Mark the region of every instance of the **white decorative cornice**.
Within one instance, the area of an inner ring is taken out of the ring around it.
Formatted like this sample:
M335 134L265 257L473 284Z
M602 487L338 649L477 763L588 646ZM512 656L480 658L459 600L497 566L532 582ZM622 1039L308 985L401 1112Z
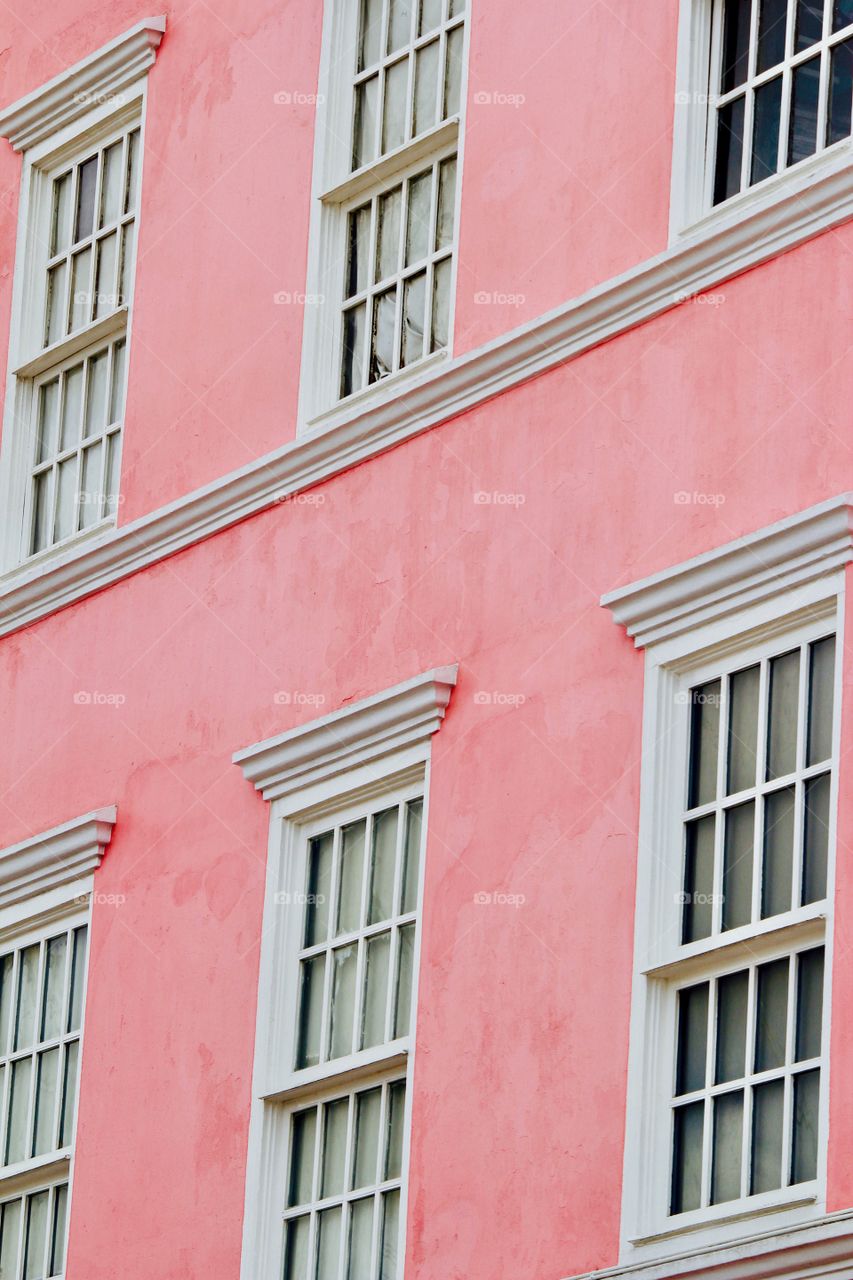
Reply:
M784 193L746 216L722 222L549 313L473 351L428 370L402 385L390 385L382 402L366 407L355 401L343 404L314 430L203 488L94 540L64 550L39 565L10 572L0 587L0 635L10 633L389 449L591 349L710 288L849 218L853 212L853 170L848 149L842 149L820 178L784 187Z
M457 676L457 665L434 669L340 710L235 753L233 760L268 801L326 783L365 765L369 765L391 754L424 743L440 728Z
M0 910L38 894L78 880L97 869L111 838L117 812L115 805L94 811L0 851Z
M853 1276L853 1213L847 1210L812 1223L746 1235L728 1244L690 1248L688 1238L683 1239L684 1251L669 1258L622 1265L576 1277L572 1280L759 1280L846 1280Z
M113 99L153 65L166 25L165 16L158 16L143 20L107 44L0 112L0 137L7 138L17 152L39 143L101 103Z
M779 594L813 582L853 561L853 493L841 495L671 568L604 595L600 603L611 610L615 621L625 627L639 649L674 636Z

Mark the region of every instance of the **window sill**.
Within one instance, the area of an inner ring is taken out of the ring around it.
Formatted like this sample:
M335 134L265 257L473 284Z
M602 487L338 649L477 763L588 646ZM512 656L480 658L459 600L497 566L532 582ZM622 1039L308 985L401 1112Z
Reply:
M695 219L671 236L670 248L678 248L690 242L704 239L746 222L755 215L775 210L780 213L778 230L783 231L788 223L783 212L791 206L791 219L801 220L803 215L802 198L806 193L815 192L845 170L853 168L853 137L841 141L785 171L768 178ZM815 203L814 214L817 224L812 233L819 229L822 207L819 201ZM759 234L766 237L768 231L762 221Z
M457 140L460 122L458 116L453 116L409 142L388 153L378 161L363 166L334 187L323 193L321 198L324 203L340 205L366 192L389 183L400 173L422 157L433 156L442 148Z
M266 1092L261 1095L265 1102L291 1102L332 1089L347 1090L350 1086L372 1077L380 1072L385 1073L396 1068L404 1069L408 1060L408 1039L402 1039L293 1073L291 1085L283 1089Z
M310 419L298 433L299 437L327 433L331 429L387 402L392 414L397 400L389 400L389 391L398 394L421 386L434 380L450 360L450 353L447 348L432 353L408 368L402 369L339 401L331 408Z
M28 580L30 576L36 577L48 569L76 559L92 548L94 544L105 540L115 532L116 520L112 517L108 517L93 525L18 562L7 567L0 575L0 593Z
M0 1171L0 1195L4 1199L50 1183L68 1176L71 1157L71 1148L65 1148L57 1152L53 1152L8 1166Z
M47 347L32 359L13 370L14 376L21 378L32 378L58 364L101 340L123 331L127 328L128 309L125 305L107 315L93 322L81 329Z

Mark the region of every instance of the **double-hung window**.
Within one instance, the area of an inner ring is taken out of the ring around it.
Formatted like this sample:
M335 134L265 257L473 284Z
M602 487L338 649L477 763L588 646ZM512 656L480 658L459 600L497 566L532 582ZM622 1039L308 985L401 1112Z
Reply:
M312 241L312 272L306 317L307 407L309 418L358 392L450 349L458 188L458 155L466 44L466 0L330 0L322 97L318 122L317 195Z

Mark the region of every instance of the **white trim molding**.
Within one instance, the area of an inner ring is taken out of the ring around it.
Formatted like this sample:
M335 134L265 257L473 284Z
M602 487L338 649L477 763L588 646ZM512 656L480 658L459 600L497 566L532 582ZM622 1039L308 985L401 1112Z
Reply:
M846 1280L853 1270L853 1210L823 1217L819 1222L750 1235L733 1245L693 1248L663 1262L644 1262L587 1273L572 1280L757 1280Z
M117 814L115 805L93 811L57 827L0 850L0 910L83 878L96 870L110 841Z
M232 759L267 800L279 799L310 788L329 785L342 775L382 761L389 755L420 746L440 728L457 676L457 665L437 668L335 712L236 753Z
M666 570L605 594L600 603L611 610L615 623L623 625L639 649L667 640L794 589L804 590L853 560L853 494L847 492Z
M807 200L789 190L748 214L729 214L726 221L474 351L424 369L401 385L388 386L382 403L346 403L317 422L315 429L224 477L138 519L52 556L49 562L15 569L0 580L0 635L11 633L243 520L465 412L685 302L689 298L755 266L844 221L853 214L853 167L844 162L812 184Z
M114 99L143 75L153 64L166 27L165 15L144 19L105 45L0 112L0 137L8 139L14 149L21 152L47 139L91 110L93 105Z

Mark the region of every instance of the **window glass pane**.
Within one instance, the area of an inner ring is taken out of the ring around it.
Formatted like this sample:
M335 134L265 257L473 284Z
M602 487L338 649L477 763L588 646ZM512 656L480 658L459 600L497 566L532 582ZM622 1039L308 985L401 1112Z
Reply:
M755 801L750 801L727 811L725 817L725 849L724 854L722 928L726 930L746 924L752 919L752 895L754 848L754 827Z
M405 261L408 266L425 258L429 251L431 208L432 170L410 180L408 191L407 229Z
M69 1032L79 1030L82 1018L87 939L87 926L81 926L74 931L74 937L72 967L72 981L68 1028Z
M749 976L747 970L721 977L717 985L717 1023L716 1084L742 1078L745 1073L747 1011L749 986Z
M77 444L80 439L83 395L84 366L80 364L66 371L63 380L63 398L61 420L60 449L65 450Z
M53 1225L51 1236L51 1263L50 1276L58 1275L63 1272L65 1263L65 1247L68 1185L62 1185L56 1188L54 1198ZM2 1275L2 1261L0 1261L0 1275Z
M345 1190L347 1128L350 1099L346 1097L326 1105L324 1109L324 1126L322 1180L320 1191L321 1198L337 1195Z
M830 813L831 774L825 774L805 782L804 792L805 820L803 864L802 901L803 905L826 898L827 882L828 841Z
M353 169L357 169L375 159L378 100L378 76L375 75L357 86L356 91L353 154Z
M330 832L313 838L309 844L307 892L305 919L305 945L310 946L325 941L328 936L329 907L331 892L334 835Z
M63 1081L63 1092L60 1134L60 1147L70 1146L73 1137L76 1108L77 1086L79 1059L79 1041L74 1040L67 1045L65 1051L65 1067Z
M839 31L853 23L853 0L833 0L833 31Z
M762 896L762 919L788 910L792 908L795 790L792 786L765 796Z
M368 1048L385 1041L385 1021L387 1005L389 959L390 955L390 933L384 933L370 938L367 945L367 963L366 986L364 998L363 1026L361 1048Z
M756 782L756 766L759 684L759 666L754 666L731 676L730 682L730 696L728 742L728 780L727 793L731 794L754 786Z
M333 991L331 1017L331 1040L330 1057L339 1057L352 1052L354 1022L357 963L358 948L355 944L335 949L333 953Z
M406 139L407 129L408 58L403 58L385 71L385 91L383 111L382 150L383 154L402 145Z
M723 60L721 83L723 93L727 93L747 79L751 12L751 4L742 0L725 0L724 25Z
M380 1280L398 1280L399 1209L400 1195L399 1189L384 1193L382 1197L382 1228L380 1262Z
M400 263L400 235L402 200L402 187L398 186L379 199L379 221L377 245L377 268L376 277L377 281L388 278L398 271Z
M450 0L449 11L449 17L452 18L460 15L464 13L466 8L466 0Z
M375 815L373 823L371 867L370 904L367 924L374 924L389 919L393 914L393 892L395 875L397 836L398 810L396 806Z
M103 169L99 226L102 227L116 220L121 212L123 188L123 143L119 141L106 149L103 156Z
M102 432L106 426L109 352L105 351L90 358L87 364L87 395L84 436Z
M106 486L105 497L108 516L114 514L117 508L120 498L119 470L121 437L120 432L116 432L107 438L107 453Z
M325 972L325 953L310 960L303 961L301 967L300 1011L299 1026L299 1043L296 1064L297 1068L313 1065L319 1063L324 976Z
M58 493L54 534L54 540L59 541L69 536L76 531L77 512L77 478L78 464L76 456L60 464L57 470Z
M831 145L849 136L851 132L851 112L853 108L853 39L848 39L835 46L831 53L831 66L826 138L827 145Z
M383 0L362 0L361 7L360 41L359 50L359 71L376 62L380 57L383 10Z
M113 346L113 363L110 396L110 402L109 423L120 422L123 416L123 407L125 376L126 342L122 339ZM115 492L119 492L116 484Z
M800 52L821 39L822 33L824 0L797 0L796 15L796 29L795 52Z
M711 802L716 796L721 682L717 680L691 690L691 732L689 802L690 808Z
M59 378L53 378L50 382L44 383L39 387L39 438L37 459L40 463L57 452L57 437L59 394Z
M439 61L439 41L435 40L418 50L416 56L416 69L413 137L436 125L437 120Z
M373 331L369 381L373 384L393 371L395 366L394 349L396 311L396 286L375 297L373 303Z
M361 1092L356 1095L356 1113L355 1160L352 1187L356 1189L373 1184L377 1181L377 1173L381 1103L381 1088L375 1088Z
M750 184L754 184L776 173L778 166L778 150L782 87L782 77L780 76L760 87L755 91L753 134Z
M442 14L442 0L421 0L418 32L420 36L426 34L440 25Z
M709 984L705 982L679 991L677 1089L679 1095L703 1088L706 1080L707 1037L708 1023Z
M817 1175L817 1142L818 1138L820 1071L815 1069L795 1075L794 1082L793 1146L792 1154L791 1183L795 1184L813 1180Z
M399 933L398 975L395 1006L394 1037L406 1036L410 1031L415 929L414 923L400 928Z
M131 282L131 269L133 261L133 249L135 230L135 224L131 222L123 225L122 230L121 258L119 272L119 282L117 304L124 305L128 303L130 294Z
M422 358L424 351L425 310L426 302L426 272L421 272L407 280L404 285L403 306L403 317L401 339L402 343L400 365L404 367Z
M25 1253L24 1280L41 1280L45 1274L48 1219L48 1191L43 1191L27 1197L27 1219Z
M33 1045L35 1039L38 998L39 945L35 944L22 950L19 955L18 993L16 1027L14 1046L16 1050L28 1048Z
M286 1236L284 1280L308 1280L308 1257L310 1230L310 1217L306 1215L289 1221L286 1225Z
M786 1048L789 960L784 958L758 966L757 975L757 993L755 1071L759 1072L783 1066L785 1062Z
M22 1199L18 1199L7 1202L2 1206L0 1222L0 1275L16 1280L18 1273L20 1226Z
M77 208L75 226L75 242L92 234L94 222L94 213L98 160L96 155L78 167Z
M5 1163L14 1164L28 1157L30 1153L29 1132L29 1100L33 1058L28 1057L17 1060L12 1066L11 1091Z
M821 57L817 56L794 68L788 150L788 164L794 164L813 154L817 148L817 124Z
M676 1109L674 1115L673 1169L671 1204L671 1213L676 1214L692 1210L700 1207L701 1191L704 1114L704 1102L698 1101Z
M683 897L684 903L682 931L682 941L688 943L709 936L712 930L713 906L715 816L712 814L687 824L686 832L685 876Z
M362 303L346 312L344 316L344 334L341 388L341 395L345 397L360 389L363 384L363 371L365 331L366 304Z
M51 542L52 532L50 528L52 496L52 471L47 471L36 477L34 485L34 509L32 551L37 552L45 547Z
M419 893L419 870L422 829L423 801L419 799L409 802L406 808L405 865L403 878L401 912L406 913L416 910Z
M336 930L338 934L357 930L362 922L362 894L366 825L366 821L362 819L343 828L341 835L341 884L340 888Z
M94 307L94 317L99 318L115 310L119 304L116 286L116 265L118 241L118 232L112 232L98 241L97 254L97 265Z
M360 1280L370 1274L370 1260L371 1256L374 1214L374 1197L367 1197L351 1203L347 1269L346 1276L348 1280Z
M92 283L92 250L91 246L74 255L72 259L71 314L69 333L88 323L92 315L93 294Z
M439 169L439 193L435 245L436 250L452 245L454 230L456 188L457 160L455 156L442 162Z
M800 652L796 650L773 659L769 665L769 715L766 776L769 780L794 772L796 765Z
M317 1226L318 1239L317 1246L317 1265L316 1280L338 1280L339 1272L339 1255L342 1209L338 1206L318 1213Z
M70 246L71 236L70 216L74 173L70 171L53 181L53 202L50 253L51 257L65 251Z
M464 28L460 25L448 33L446 47L445 78L443 113L443 119L459 114L461 105L461 90L463 63Z
M779 1189L781 1184L784 1088L783 1080L774 1080L757 1086L753 1090L752 1158L751 1187L752 1194Z
M136 208L138 200L140 157L140 130L136 129L128 135L128 167L125 200L125 213L130 212Z
M824 972L824 949L820 947L801 953L798 958L797 1011L795 1061L801 1061L819 1057L821 1052Z
M412 18L413 0L390 0L389 29L387 50L389 54L409 43L412 36Z
M103 497L100 490L102 442L98 443L84 450L82 458L81 490L79 495L80 515L80 528L86 528L95 523L102 515Z
M9 954L3 957L0 963L0 1054L7 1054L9 1047L9 1039L12 1016L14 989L13 988L13 970L14 960L13 955Z
M808 726L807 764L812 765L829 758L832 751L835 651L835 636L830 636L810 646L809 703Z
M310 1202L312 1197L315 1143L316 1137L317 1108L313 1107L307 1110L295 1113L292 1120L292 1146L288 1201L288 1208Z
M367 204L349 213L349 252L346 297L350 297L362 291L367 287L369 274L371 216L371 205Z
M388 1136L384 1175L385 1179L393 1179L401 1176L406 1087L405 1080L400 1080L391 1085L388 1092Z
M784 57L788 0L759 0L758 45L758 62L757 69L760 73L779 63Z
M714 1103L714 1135L711 1203L716 1204L739 1198L741 1185L743 1125L743 1090L718 1096Z
M63 261L48 272L47 295L47 314L45 336L45 345L50 345L65 335L67 310L66 305L66 284L67 262Z
M55 1119L59 1088L60 1049L56 1047L39 1055L36 1086L34 1127L35 1133L33 1155L41 1155L56 1148Z
M449 345L449 326L452 259L446 258L434 267L431 351L446 349Z

